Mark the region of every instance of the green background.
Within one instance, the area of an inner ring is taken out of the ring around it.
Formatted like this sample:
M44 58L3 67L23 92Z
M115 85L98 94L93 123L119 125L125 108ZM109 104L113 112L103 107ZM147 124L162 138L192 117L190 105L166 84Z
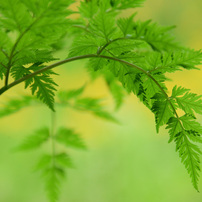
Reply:
M174 202L202 202L202 197L201 193L197 193L192 186L189 177L176 152L174 143L168 144L168 132L162 128L159 134L156 134L153 116L147 108L141 104L135 96L129 95L125 100L124 104L120 110L116 112L116 116L122 124L120 125L104 121L86 113L82 113L68 109L58 109L57 114L57 127L64 126L75 128L77 132L81 134L88 147L88 151L82 151L68 150L77 168L68 170L67 180L62 183L61 196L60 202ZM50 111L45 107L38 106L25 108L16 114L0 119L0 202L45 202L46 198L42 181L39 174L33 172L33 167L42 151L16 153L13 150L22 140L35 130L41 127L50 125ZM173 32L179 42L188 47L199 49L202 47L202 15L201 11L202 5L202 0L195 0L191 1L187 0L148 0L145 4L143 8L135 9L139 11L136 19L152 19L162 25L176 25L177 27ZM113 102L108 92L106 85L101 78L91 83L83 61L64 65L55 71L61 75L55 79L59 85L59 89L70 89L79 87L85 83L88 83L85 95L99 98L106 97L104 101L109 110L113 110ZM195 70L180 72L170 75L172 81L168 83L169 90L176 84L192 89L191 91L202 95L202 72ZM30 92L23 90L23 85L19 85L8 92L1 97L1 103L14 96L18 96ZM131 9L123 13L124 17L135 11ZM66 57L67 51L57 53L58 56ZM202 190L202 180L199 181L199 189ZM202 123L202 117L198 116L199 123Z

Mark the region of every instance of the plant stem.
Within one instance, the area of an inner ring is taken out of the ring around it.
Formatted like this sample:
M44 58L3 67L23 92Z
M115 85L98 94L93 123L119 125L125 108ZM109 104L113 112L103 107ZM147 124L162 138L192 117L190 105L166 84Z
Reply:
M46 71L61 65L69 62L83 59L90 58L102 58L111 60L119 62L125 64L138 70L142 72L152 79L162 92L168 101L172 108L174 113L180 124L182 129L184 129L184 128L175 109L170 100L167 94L161 86L150 73L138 66L131 63L115 57L106 56L102 55L98 55L101 53L99 52L98 54L94 54L84 55L74 57L66 59L50 65L34 72L25 76L20 79L19 79L4 87L0 89L0 95L2 94L9 89L18 84L28 79L33 77L38 74L42 73ZM101 51L102 53L102 48ZM107 44L109 44L108 42ZM105 45L104 47L106 47Z
M50 133L51 143L52 157L52 164L54 168L55 165L55 153L56 155L55 150L55 132L56 118L56 113L52 111L51 112L51 122Z

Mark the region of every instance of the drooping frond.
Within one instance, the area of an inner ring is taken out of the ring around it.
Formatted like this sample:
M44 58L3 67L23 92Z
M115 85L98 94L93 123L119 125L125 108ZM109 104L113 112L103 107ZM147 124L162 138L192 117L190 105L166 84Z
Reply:
M200 167L200 160L199 155L201 155L201 152L198 146L194 144L187 138L188 134L187 135L185 131L182 131L175 136L176 148L176 149L179 153L181 160L188 172L192 181L192 183L195 189L198 191L198 186Z
M201 136L202 132L202 128L200 124L194 120L194 118L188 115L183 115L185 116L175 118L171 117L167 123L167 127L165 128L169 129L170 138L169 141L170 142L174 140L176 144L176 149L179 153L181 160L188 172L192 181L194 187L198 192L198 186L200 167L200 158L201 152L199 148L195 143L202 143L202 139Z
M51 76L52 74L56 74L52 71L47 71L47 72L40 74L26 80L25 83L25 88L27 88L29 86L33 95L35 94L38 99L39 99L47 105L50 109L54 110L54 95L55 95L54 91L56 91L56 88L55 88L57 85L53 80ZM26 75L28 75L33 72L44 67L36 63L27 68L23 66L19 67L14 67L12 70L12 75L16 80L21 78Z

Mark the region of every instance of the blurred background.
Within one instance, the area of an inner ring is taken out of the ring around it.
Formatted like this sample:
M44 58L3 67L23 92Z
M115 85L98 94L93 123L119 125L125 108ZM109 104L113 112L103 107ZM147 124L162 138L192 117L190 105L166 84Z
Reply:
M78 112L68 109L58 109L57 114L57 127L64 126L75 128L77 132L81 134L85 142L88 147L88 151L82 151L68 150L77 168L68 170L67 180L62 185L60 202L174 202L202 202L202 197L201 193L197 193L192 186L191 181L175 150L175 143L168 144L168 133L162 128L159 134L156 134L153 116L147 108L141 104L135 96L130 95L126 97L124 104L118 112L114 113L121 123L120 125L104 121L89 114ZM0 119L0 202L46 202L46 197L44 192L43 183L39 174L33 172L33 167L38 158L41 153L40 151L17 153L13 152L13 148L17 146L21 141L35 130L43 126L50 126L50 112L46 107L39 106L25 108L13 115ZM171 0L167 1L159 0L149 0L145 2L144 7L136 9L138 12L137 19L145 20L150 19L162 25L175 25L178 27L172 32L183 45L196 49L201 49L202 45L202 0ZM99 98L104 97L108 109L113 111L113 102L108 92L106 85L101 78L91 83L84 65L84 61L80 62L76 62L57 68L56 72L60 74L56 79L60 89L70 89L79 87L86 83L88 84L84 95ZM170 90L176 84L192 89L191 91L202 95L202 71L193 70L180 72L170 75L172 81L167 84ZM19 85L3 95L1 100L5 100L14 96L18 96L28 92L23 89L23 85ZM61 57L66 57L68 53L64 51L56 53ZM127 10L122 16L127 16L135 10ZM202 176L199 185L199 190L202 190ZM199 123L202 123L202 116L198 116Z

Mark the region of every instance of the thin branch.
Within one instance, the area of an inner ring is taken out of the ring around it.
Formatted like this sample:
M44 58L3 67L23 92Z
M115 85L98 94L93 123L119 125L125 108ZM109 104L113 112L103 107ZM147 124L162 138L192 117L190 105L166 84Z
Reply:
M9 57L6 52L5 52L3 48L0 49L3 54L9 59Z
M6 70L7 68L4 64L0 62L0 66L1 64Z
M72 27L78 28L83 30L89 33L91 32L87 29L87 27L80 25L72 25Z
M9 89L22 82L28 79L33 77L38 74L42 73L46 71L54 68L63 64L73 61L89 58L102 58L112 60L125 64L138 70L142 72L152 79L162 92L168 101L171 106L176 117L180 122L180 124L184 131L184 128L174 107L170 100L170 99L165 91L161 86L149 72L145 70L138 66L131 63L118 58L108 56L92 54L88 54L90 55L86 55L78 56L66 59L50 65L43 68L25 76L13 82L7 86L0 89L0 95L2 94Z
M121 40L134 39L136 38L132 37L120 37L122 38L118 38L111 40L105 44L102 48L98 50L97 54L99 55L103 52L105 48L109 46L111 44L117 41Z
M88 54L90 55L86 55L78 56L66 59L50 65L43 68L34 72L23 77L19 79L0 89L0 95L2 94L9 89L18 84L28 79L33 77L38 74L42 73L53 68L69 62L73 61L87 58L98 57L97 55L93 54Z

